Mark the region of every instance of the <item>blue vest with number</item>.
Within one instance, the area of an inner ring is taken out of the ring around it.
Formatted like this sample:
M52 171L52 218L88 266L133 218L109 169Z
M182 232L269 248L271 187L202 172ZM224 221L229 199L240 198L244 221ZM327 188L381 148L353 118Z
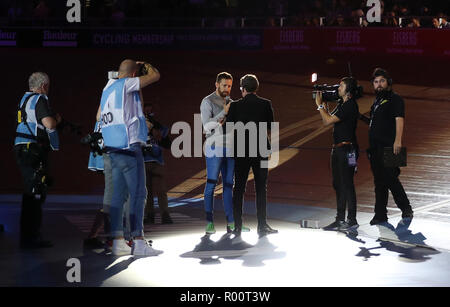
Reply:
M30 137L20 136L21 135L16 136L14 145L32 143L37 143L38 129L40 129L46 132L50 141L50 144L53 150L59 150L59 139L58 132L54 129L47 129L42 125L38 123L36 116L36 106L38 101L41 96L47 100L48 99L46 95L36 94L32 92L26 92L22 98L19 104L19 109L23 109L22 108L26 100L27 102L25 109L26 117L26 121L22 121L23 115L22 118L18 118L19 123L15 132L26 135Z
M119 149L129 149L130 145L130 141L128 133L128 128L124 119L124 95L125 97L124 89L126 78L122 78L117 80L108 87L103 90L101 101L101 117L102 133L105 147ZM142 143L146 143L147 133L147 128L145 123L145 119L141 109L138 119L139 131L138 138ZM139 92L136 92L135 95L139 96Z

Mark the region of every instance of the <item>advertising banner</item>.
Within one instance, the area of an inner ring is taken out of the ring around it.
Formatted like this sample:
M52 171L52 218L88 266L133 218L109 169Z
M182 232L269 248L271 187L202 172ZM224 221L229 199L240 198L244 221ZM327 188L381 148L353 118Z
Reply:
M264 50L272 52L286 52L307 53L323 54L350 53L367 55L376 54L411 55L441 57L446 57L450 56L450 46L444 43L450 40L450 30L442 29L422 29L400 28L347 28L280 28L266 29L264 33Z
M381 28L287 28L278 27L262 29L129 29L125 30L117 29L46 29L0 28L0 47L39 47L104 48L148 48L166 50L246 50L282 53L296 53L301 54L308 53L329 55L343 53L349 53L365 55L380 54L429 56L450 58L450 45L445 42L450 41L450 30L444 29Z

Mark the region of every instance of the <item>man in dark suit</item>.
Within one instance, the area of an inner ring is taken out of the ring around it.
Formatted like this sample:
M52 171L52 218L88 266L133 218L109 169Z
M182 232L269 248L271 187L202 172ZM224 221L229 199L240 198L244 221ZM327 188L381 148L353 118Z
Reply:
M258 233L260 237L277 232L268 225L266 219L266 189L268 173L268 160L270 153L270 143L268 138L271 127L271 123L274 122L273 110L270 100L265 99L256 95L259 86L259 82L255 75L248 74L240 79L240 87L242 94L242 98L236 101L232 102L226 118L226 128L228 132L232 127L234 131L235 184L233 191L233 213L235 221L235 232L236 236L240 236L242 228L242 212L243 200L250 168L252 168L255 180L256 198L256 202L258 225Z

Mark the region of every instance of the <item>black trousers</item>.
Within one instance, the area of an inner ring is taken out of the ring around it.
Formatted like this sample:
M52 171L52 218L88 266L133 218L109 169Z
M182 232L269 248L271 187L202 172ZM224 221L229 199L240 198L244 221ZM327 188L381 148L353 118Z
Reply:
M35 197L32 192L35 185L35 172L42 164L45 174L47 170L47 162L48 152L35 144L31 144L29 148L25 145L16 145L14 148L16 159L18 165L23 178L24 190L22 197L22 207L20 221L20 236L22 242L31 242L39 239L41 234L40 232L42 221L42 205L45 201L46 193L44 193L38 198Z
M355 167L348 164L348 154L354 147L350 145L336 148L332 150L331 161L333 184L336 193L337 211L336 220L344 221L345 217L346 209L348 209L348 220L356 220L357 205L356 200L356 196L354 184L354 179Z
M235 158L235 183L233 191L233 214L236 228L242 228L242 221L243 201L250 168L253 170L256 195L256 208L257 212L258 228L266 225L266 203L267 193L266 186L267 188L268 168L261 168L261 159L255 158Z
M390 189L397 207L403 211L401 212L407 212L412 211L409 200L399 179L398 178L400 174L400 168L396 167L384 167L383 160L383 147L380 147L368 150L368 152L371 168L374 177L375 193L375 215L379 218L383 219L387 218L387 214L388 194Z

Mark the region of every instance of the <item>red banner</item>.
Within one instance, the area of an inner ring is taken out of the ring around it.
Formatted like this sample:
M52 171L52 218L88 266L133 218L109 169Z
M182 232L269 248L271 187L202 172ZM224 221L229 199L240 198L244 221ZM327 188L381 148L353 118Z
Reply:
M443 29L379 28L276 28L272 29L266 29L264 33L264 50L274 52L286 52L309 53L327 54L350 53L368 55L373 54L412 55L450 58L450 30Z

